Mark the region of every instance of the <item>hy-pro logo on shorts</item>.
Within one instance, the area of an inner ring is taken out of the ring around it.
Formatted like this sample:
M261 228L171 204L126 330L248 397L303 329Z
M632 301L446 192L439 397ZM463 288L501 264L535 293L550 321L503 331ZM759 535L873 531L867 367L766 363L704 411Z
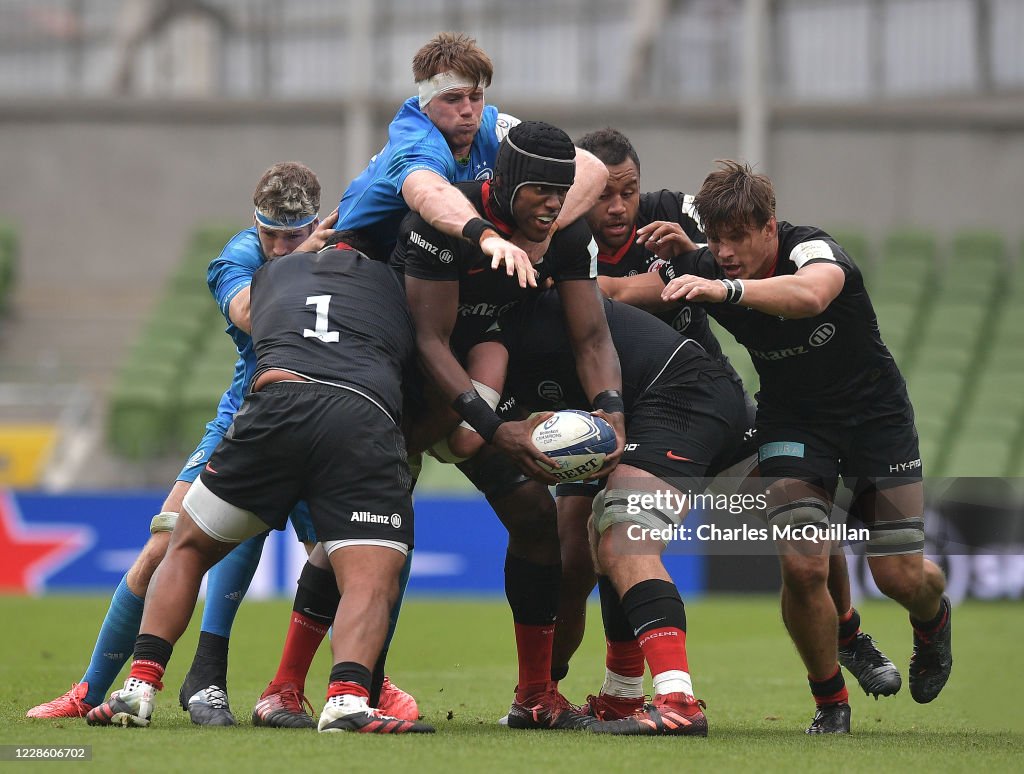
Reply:
M823 323L813 331L809 338L809 342L811 346L818 347L822 346L832 339L836 331L835 325L831 323Z
M888 465L890 473L903 473L922 468L922 462L920 458L919 458L905 462L900 462Z
M564 397L564 391L559 383L549 380L545 380L538 385L537 392L540 397L545 400L554 403L561 401Z
M401 527L402 520L400 515L396 513L389 516L382 514L377 514L367 511L353 511L349 522L389 525L397 529Z
M205 456L205 450L196 450L188 459L185 466L186 469L202 464Z

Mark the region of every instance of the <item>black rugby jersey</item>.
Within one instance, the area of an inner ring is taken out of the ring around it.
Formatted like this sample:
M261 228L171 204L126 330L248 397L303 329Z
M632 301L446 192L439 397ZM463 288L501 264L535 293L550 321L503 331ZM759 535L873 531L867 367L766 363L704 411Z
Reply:
M778 221L779 251L771 276L791 275L807 264L832 261L847 275L841 292L820 315L801 319L785 319L737 305L722 303L706 304L705 309L749 351L760 378L759 410L776 408L808 418L857 421L891 413L907 405L906 385L892 357L880 337L876 316L864 285L863 277L857 265L827 233L815 227L798 226ZM660 270L666 284L675 277L687 274L720 279L726 277L707 247L678 257Z
M641 194L634 228L625 244L613 254L598 253L598 273L603 276L620 277L632 276L658 270L665 263L644 245L636 244L636 230L652 222L661 221L677 223L691 240L698 244L706 242L693 207L693 195L663 189L658 191ZM720 345L710 328L705 310L701 304L682 303L656 315L677 330L696 340L714 357L728 364Z
M416 336L399 275L385 263L371 260L351 249L327 249L318 253L298 253L268 261L253 276L251 288L251 328L257 360L256 375L270 369L292 370L309 378L353 389L371 398L397 422L400 417L402 380L413 363Z
M570 340L561 322L563 313L560 300L554 291L546 291L523 303L502 319L503 339L510 356L505 394L514 398L518 406L529 410L590 409L590 404L578 378ZM696 379L701 372L726 373L724 367L712 359L697 342L684 336L653 316L635 307L604 299L605 315L620 362L625 412L628 418L637 399L656 379L671 360L675 382L685 381L687 371Z
M533 288L520 288L516 276L508 277L503 268L491 270L491 259L477 246L464 239L447 236L427 223L418 213L411 212L402 220L397 245L391 257L391 266L409 276L426 280L459 282L458 318L451 337L453 350L461 356L475 343L495 336L497 319L519 301L538 292ZM539 273L537 282L540 288L549 277L556 282L568 280L595 280L597 245L584 219L580 219L555 233L545 255L535 266ZM485 204L489 191L489 181L456 184L481 215L497 225L507 235L512 231L500 223Z

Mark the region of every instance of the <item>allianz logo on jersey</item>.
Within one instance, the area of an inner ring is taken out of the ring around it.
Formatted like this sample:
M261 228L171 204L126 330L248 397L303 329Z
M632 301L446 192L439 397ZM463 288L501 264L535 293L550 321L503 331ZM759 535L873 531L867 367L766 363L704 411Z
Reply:
M429 252L433 255L437 255L439 248L428 241L415 231L411 231L409 239L412 243Z
M773 350L749 350L751 356L762 360L775 361L795 356L806 354L810 351L806 346L798 345L797 346ZM810 335L808 341L811 347L822 347L834 338L837 328L833 323L822 323Z
M389 516L382 514L377 514L367 511L353 511L349 522L355 522L377 524L389 525L396 529L400 528L402 523L402 518L400 514L394 513Z

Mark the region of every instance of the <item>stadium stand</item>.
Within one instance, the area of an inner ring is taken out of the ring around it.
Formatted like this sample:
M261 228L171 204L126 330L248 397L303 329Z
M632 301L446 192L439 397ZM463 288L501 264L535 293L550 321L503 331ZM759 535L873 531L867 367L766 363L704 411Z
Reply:
M943 464L936 473L963 476L1019 476L1022 471L1018 465L1019 455L1024 438L1024 285L1021 281L1019 265L1004 262L1002 241L996 235L970 232L957 236L953 248L977 264L992 263L1000 269L994 278L994 293L987 297L979 290L971 289L984 270L977 270L974 277L958 276L955 281L962 284L965 297L973 294L975 303L985 308L985 315L975 349L975 357L967 369L961 411L954 417L945 440L948 452L938 460Z
M868 287L879 321L882 337L904 372L911 366L918 337L916 332L927 319L930 308L930 301L937 283L937 248L935 238L928 232L908 228L893 230L885 237L877 269L868 279Z
M17 269L20 256L20 242L17 229L12 222L0 221L0 315L8 310L13 290L17 277Z
M954 235L948 259L936 273L939 279L927 317L914 332L919 342L914 357L904 370L918 417L923 459L927 460L931 474L940 476L952 472L948 467L953 449L964 440L965 413L975 399L974 390L980 374L986 373L990 351L988 344L1003 307L1008 271L1003 243L999 235L965 230Z
M210 295L205 282L207 266L238 228L212 224L197 229L190 240L184 256L167 281L163 295L143 325L137 340L119 369L111 394L107 430L108 445L118 456L137 461L151 459L166 453L186 453L193 449L205 423L213 417L220 396L229 383L236 354L224 331L224 321Z

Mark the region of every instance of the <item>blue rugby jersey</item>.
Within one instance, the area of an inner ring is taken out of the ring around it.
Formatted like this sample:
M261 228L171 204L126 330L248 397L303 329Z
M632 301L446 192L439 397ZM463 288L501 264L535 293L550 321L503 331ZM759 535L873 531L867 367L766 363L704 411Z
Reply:
M256 359L251 337L231 322L228 312L231 301L239 292L250 285L253 273L266 261L259 241L256 227L252 226L236 234L209 265L207 275L207 284L227 322L226 332L234 342L239 356L236 362L232 383L223 395L219 403L215 422L226 431L241 403L256 368Z
M402 196L402 186L410 173L423 169L433 172L453 183L491 179L499 144L510 128L520 122L516 118L499 112L493 105L485 105L480 126L472 144L468 162L462 165L455 159L443 135L419 107L417 97L412 97L404 102L389 126L387 144L372 157L367 167L349 186L340 199L337 229L361 229L387 255L395 247L400 221L410 211Z

